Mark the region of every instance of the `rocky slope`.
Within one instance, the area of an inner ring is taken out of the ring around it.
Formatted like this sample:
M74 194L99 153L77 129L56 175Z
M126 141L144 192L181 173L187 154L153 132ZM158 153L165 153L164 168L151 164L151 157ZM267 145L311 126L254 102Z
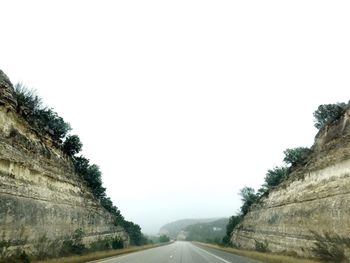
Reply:
M255 204L244 218L241 224L234 229L231 240L233 244L248 249L256 249L256 244L266 244L269 250L276 252L285 252L310 257L315 256L313 249L316 243L316 236L328 234L342 238L348 238L350 234L350 125L349 121L350 110L347 110L343 117L335 123L325 127L316 135L313 151L306 166L298 168L292 172L287 180L271 191L268 196L263 197ZM340 247L345 248L345 254L349 253L347 246L346 247L338 237Z
M63 239L78 229L84 232L83 241L87 244L106 237L119 237L128 243L128 236L123 228L114 226L111 215L98 203L84 183L74 171L72 163L53 142L50 138L41 136L26 123L16 112L16 101L12 95L13 87L6 75L0 70L0 235L1 239L0 246L0 254L9 253L17 248L25 249L27 253L34 254L43 246L49 244L50 240L56 242Z

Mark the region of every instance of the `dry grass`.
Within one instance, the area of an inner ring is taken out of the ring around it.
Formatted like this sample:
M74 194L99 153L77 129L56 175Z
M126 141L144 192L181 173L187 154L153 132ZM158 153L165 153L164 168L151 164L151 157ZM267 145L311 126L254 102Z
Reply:
M320 261L310 259L300 258L282 255L270 253L265 253L254 251L245 250L237 249L233 248L223 247L216 245L201 243L197 243L196 241L196 244L203 246L220 250L231 253L250 258L262 261L268 263L319 263Z
M164 245L162 244L158 244L156 245L148 245L137 247L131 247L123 249L114 250L102 251L94 252L86 254L79 256L72 256L53 259L44 260L40 261L33 261L33 263L81 263L100 259L126 254L153 248Z

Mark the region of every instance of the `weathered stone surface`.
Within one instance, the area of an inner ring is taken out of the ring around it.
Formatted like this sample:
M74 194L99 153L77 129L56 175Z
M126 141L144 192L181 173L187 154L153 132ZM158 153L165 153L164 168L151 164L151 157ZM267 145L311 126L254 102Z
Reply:
M50 139L39 136L28 125L14 110L8 110L17 104L13 99L11 90L12 86L8 79L0 71L0 101L4 103L0 105L0 239L10 241L13 247L21 247L35 254L36 245L44 236L50 240L60 240L71 234L78 229L82 229L84 233L84 243L89 243L108 236L118 236L128 243L129 238L123 228L114 226L112 217L98 202L74 170L71 160L63 154L61 150L54 145Z
M274 252L286 252L303 256L314 256L312 250L316 240L312 231L322 235L326 233L339 235L341 237L350 237L350 231L350 126L349 121L350 111L348 110L341 120L322 129L316 137L314 146L312 148L313 152L306 166L293 171L287 180L275 189L270 191L269 195L261 198L259 203L255 205L245 217L241 224L233 231L231 241L238 246L249 249L255 249L255 241L268 243L268 248Z
M8 77L4 74L2 70L0 70L0 105L6 106L13 109L16 108L17 103L16 102L12 95L13 87L13 86Z

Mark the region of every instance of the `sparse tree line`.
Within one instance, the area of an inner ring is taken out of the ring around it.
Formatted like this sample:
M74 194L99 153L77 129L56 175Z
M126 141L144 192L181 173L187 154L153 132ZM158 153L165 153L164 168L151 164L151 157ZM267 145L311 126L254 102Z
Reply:
M14 88L14 96L17 101L17 112L35 129L41 134L50 136L62 150L72 161L74 165L76 173L83 179L95 197L105 209L113 215L115 225L119 225L123 227L130 236L130 241L132 245L142 245L147 243L147 239L141 232L140 226L129 221L126 221L117 207L113 203L110 198L106 196L106 189L102 185L102 174L99 167L95 164L91 164L88 158L81 155L77 156L82 149L83 145L78 135L70 135L71 127L69 123L65 122L63 118L58 115L52 108L44 107L42 103L42 99L37 95L35 91L28 88L21 84L16 84Z
M265 173L264 183L257 191L250 187L245 187L240 190L240 194L242 203L239 213L231 217L227 226L226 227L226 235L223 239L223 243L226 245L231 245L231 234L235 227L239 225L252 206L258 202L262 196L268 195L269 191L281 184L284 180L288 178L289 174L297 168L297 167L306 165L311 154L312 150L306 147L298 147L291 149L286 149L284 152L284 157L283 161L285 164L268 170L266 174ZM313 114L314 118L314 126L319 130L321 130L328 125L331 125L340 119L344 114L348 106L346 103L338 103L334 104L324 104L319 106ZM257 243L256 250L261 251L262 244ZM318 245L323 249L326 249L322 245ZM267 251L267 244L263 244L266 249ZM316 255L323 254L321 252L317 254ZM325 242L321 243L324 245Z

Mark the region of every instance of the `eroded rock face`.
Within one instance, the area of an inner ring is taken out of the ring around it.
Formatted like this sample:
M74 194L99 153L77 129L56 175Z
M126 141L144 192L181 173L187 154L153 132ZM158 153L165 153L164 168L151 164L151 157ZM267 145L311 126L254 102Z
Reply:
M6 74L5 75L1 69L0 71L0 105L2 106L6 106L13 109L16 108L17 103L13 97L12 95L13 90L13 86Z
M0 70L0 240L10 242L12 249L20 247L25 249L28 253L35 254L38 248L37 244L45 240L61 240L80 228L84 234L84 242L88 244L104 237L120 237L127 245L129 238L123 228L114 226L112 217L96 200L84 183L75 172L71 161L47 138L41 137L31 129L28 125L15 111L16 102L12 96L12 85L4 74Z
M315 246L315 233L322 235L326 233L346 238L350 237L350 127L349 118L350 114L349 109L340 121L334 124L324 128L316 137L312 155L307 165L292 172L288 180L284 182L278 187L270 192L268 196L261 198L259 203L255 205L245 217L242 223L233 231L231 241L236 245L248 249L256 249L256 242L268 244L268 249L274 252L285 252L309 257L316 256L312 250ZM345 248L345 254L349 256L349 251Z

